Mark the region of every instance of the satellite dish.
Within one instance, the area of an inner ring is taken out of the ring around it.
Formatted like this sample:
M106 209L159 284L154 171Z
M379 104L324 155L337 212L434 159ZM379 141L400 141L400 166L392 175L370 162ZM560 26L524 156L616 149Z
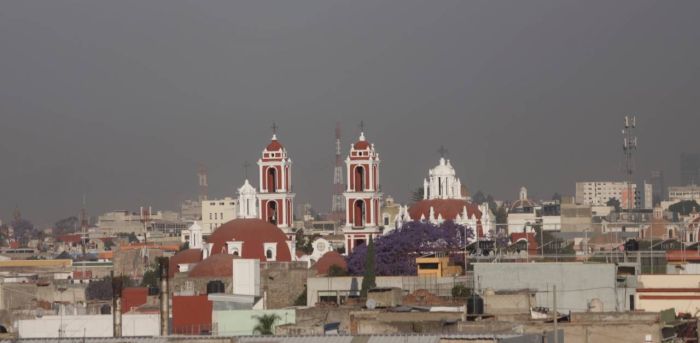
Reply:
M376 300L372 299L368 299L366 302L366 305L367 309L373 310L377 307L377 303Z

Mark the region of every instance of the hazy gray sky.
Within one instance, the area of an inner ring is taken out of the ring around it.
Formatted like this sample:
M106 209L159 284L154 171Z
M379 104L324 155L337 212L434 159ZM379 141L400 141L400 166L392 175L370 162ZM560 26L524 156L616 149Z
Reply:
M181 1L7 1L0 3L0 219L8 220L16 204L34 223L45 224L76 213L86 192L90 214L151 204L156 209L175 209L180 201L197 196L196 171L198 162L209 166L210 196L232 195L243 181L242 162L255 162L269 139L271 122L279 123L279 137L293 159L297 204L309 201L320 211L330 207L335 123L340 120L343 130L343 154L357 136L360 119L366 122L368 139L375 143L382 159L381 181L385 192L404 202L438 160L437 148L444 144L464 184L473 192L479 189L503 199L515 199L520 186L527 185L533 198L548 198L556 191L573 195L575 180L621 179L621 117L636 113L639 124L638 176L642 180L652 168L664 170L668 185L678 182L679 152L699 150L700 112L700 1L413 1L409 0Z

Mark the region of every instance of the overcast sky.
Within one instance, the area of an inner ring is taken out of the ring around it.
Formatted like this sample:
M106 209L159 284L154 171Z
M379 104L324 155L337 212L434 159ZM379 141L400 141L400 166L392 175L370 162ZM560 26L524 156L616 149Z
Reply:
M176 209L182 200L197 197L196 165L203 162L209 169L210 197L233 195L243 181L243 161L256 162L270 138L272 122L279 124L279 136L294 162L293 180L298 205L308 201L322 212L330 207L334 153L334 125L341 122L344 155L359 133L358 123L364 119L368 139L375 143L382 159L381 181L384 192L404 202L437 162L439 146L444 145L462 181L472 193L480 189L501 199L516 199L519 187L527 186L533 199L548 199L555 191L573 195L576 180L622 180L621 126L624 115L637 114L639 128L638 179L648 178L650 169L664 170L669 185L679 182L679 152L700 150L700 1L413 1L409 0L181 1L35 1L7 0L0 7L0 219L9 220L15 207L37 224L47 224L78 212L85 192L90 214L151 204L155 209Z

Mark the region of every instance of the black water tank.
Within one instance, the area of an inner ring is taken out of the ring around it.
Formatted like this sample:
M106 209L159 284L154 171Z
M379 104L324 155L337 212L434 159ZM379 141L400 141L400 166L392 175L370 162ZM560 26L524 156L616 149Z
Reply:
M484 314L484 302L483 298L476 294L473 294L467 298L467 313L470 315L480 315Z
M219 280L214 280L216 281L209 281L207 284L207 294L224 293L225 293L225 286L223 282Z

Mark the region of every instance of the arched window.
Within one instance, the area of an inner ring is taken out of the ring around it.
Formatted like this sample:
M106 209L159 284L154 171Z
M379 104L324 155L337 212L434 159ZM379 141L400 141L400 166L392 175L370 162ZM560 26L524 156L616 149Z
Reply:
M356 166L355 168L354 177L354 190L358 192L364 191L364 186L365 174L364 167L360 166Z
M269 169L268 167L267 180L267 184L268 192L276 192L277 190L277 175L276 168L272 167L270 167Z
M234 256L239 256L239 252L237 248L236 250L234 247L232 254Z
M266 258L268 259L272 259L273 257L273 253L271 249L268 249L266 252Z
M355 201L354 212L354 226L359 227L364 227L365 225L365 204L363 200L357 200Z
M268 201L268 222L269 222L275 225L277 224L277 203L274 201Z

